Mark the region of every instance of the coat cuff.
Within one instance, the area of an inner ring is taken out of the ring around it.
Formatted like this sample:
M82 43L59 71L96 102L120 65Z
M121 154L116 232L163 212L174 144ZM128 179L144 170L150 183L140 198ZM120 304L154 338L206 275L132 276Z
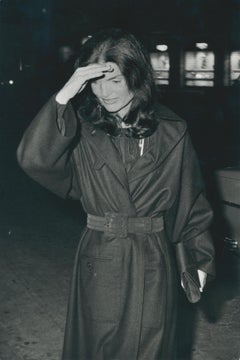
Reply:
M196 262L197 268L207 273L208 274L208 278L210 279L215 277L215 264L214 260L215 252L214 247L212 242L212 238L210 233L209 230L207 230L195 236L187 241L186 242L187 247L190 249Z
M75 135L77 127L77 120L75 112L72 105L70 100L67 104L60 104L55 100L54 100L56 105L57 113L57 124L59 132L65 137L72 137Z

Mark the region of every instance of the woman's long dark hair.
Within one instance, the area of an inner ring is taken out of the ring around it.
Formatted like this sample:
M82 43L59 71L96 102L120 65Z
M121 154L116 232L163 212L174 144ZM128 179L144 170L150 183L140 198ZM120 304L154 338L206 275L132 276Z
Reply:
M140 138L149 136L157 129L157 120L154 113L155 91L155 86L152 67L150 62L148 53L141 43L132 34L120 29L107 29L99 32L84 43L81 48L80 55L76 62L75 67L80 67L99 62L113 62L117 64L126 81L129 89L134 95L129 112L122 120L127 124L132 126L128 128L129 136ZM79 103L85 104L79 106L79 113L85 114L87 121L91 122L94 128L99 128L111 135L116 135L118 132L118 125L117 116L106 111L92 92L89 82L84 91L80 96L85 98Z

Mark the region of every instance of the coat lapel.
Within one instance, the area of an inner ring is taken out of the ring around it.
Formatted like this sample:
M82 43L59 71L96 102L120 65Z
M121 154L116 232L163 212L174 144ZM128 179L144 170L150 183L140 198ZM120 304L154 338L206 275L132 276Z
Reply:
M150 145L148 149L144 153L134 164L129 172L128 177L129 182L133 181L139 178L143 177L161 165L162 162L166 159L169 154L178 143L184 135L186 130L186 123L174 113L170 110L163 106L158 106L157 111L158 118L159 120L159 124L157 129L150 139Z

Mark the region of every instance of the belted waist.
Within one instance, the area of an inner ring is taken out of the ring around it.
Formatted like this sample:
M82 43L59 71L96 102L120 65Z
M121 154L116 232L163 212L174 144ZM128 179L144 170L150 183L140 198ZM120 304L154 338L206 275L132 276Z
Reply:
M93 230L102 231L107 234L112 235L116 235L119 237L127 237L127 233L152 233L162 231L164 227L164 221L162 216L153 218L149 217L129 217L123 214L117 213L106 213L104 217L88 214L87 219L87 227Z

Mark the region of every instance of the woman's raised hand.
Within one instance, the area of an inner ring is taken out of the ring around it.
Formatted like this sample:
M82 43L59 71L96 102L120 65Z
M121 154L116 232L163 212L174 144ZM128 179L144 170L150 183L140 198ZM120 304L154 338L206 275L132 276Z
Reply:
M78 93L84 89L87 84L89 80L103 76L105 72L111 72L113 69L110 64L104 63L106 64L92 64L85 67L81 67L77 68L73 74L67 82L63 87L57 94L55 98L57 102L61 104L65 104Z

